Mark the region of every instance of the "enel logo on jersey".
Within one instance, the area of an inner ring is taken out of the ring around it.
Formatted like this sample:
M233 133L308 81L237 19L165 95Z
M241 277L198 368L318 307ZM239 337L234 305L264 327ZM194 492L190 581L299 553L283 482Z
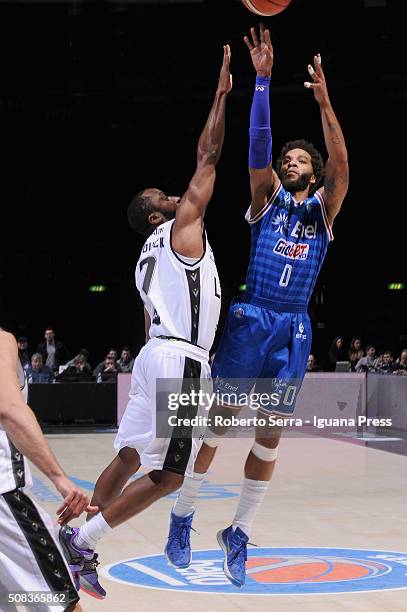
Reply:
M192 562L188 568L178 570L168 565L163 554L134 558L121 561L102 568L101 573L106 578L133 586L178 591L251 595L287 595L345 593L400 589L407 589L407 553L386 551L351 549L305 548L259 548L255 550L248 550L248 557L246 567L246 583L242 589L235 587L228 581L223 572L223 553L219 550L208 550L194 551Z
M296 238L302 238L311 239L315 240L317 235L317 221L313 224L304 226L300 221L297 221L290 235Z
M305 244L297 243L290 242L283 239L279 239L273 250L274 252L284 257L292 260L295 259L303 260L307 259L309 250L309 244Z

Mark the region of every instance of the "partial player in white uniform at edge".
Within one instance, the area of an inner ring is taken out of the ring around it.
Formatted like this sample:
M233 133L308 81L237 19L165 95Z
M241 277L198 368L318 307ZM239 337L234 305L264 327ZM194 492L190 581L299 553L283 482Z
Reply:
M62 524L80 515L84 510L95 511L97 507L90 507L88 497L68 479L45 440L35 416L27 404L27 385L24 372L18 357L17 343L12 335L0 329L0 610L12 610L14 596L16 604L23 605L26 597L26 604L30 610L46 611L71 610L80 611L79 596L55 535L51 517L25 493L32 484L31 474L25 455L49 478L64 499L57 511L59 515L58 523Z
M101 509L95 516L88 516L88 521L79 529L65 527L60 530L60 538L72 570L80 569L81 563L96 561L95 546L102 536L148 507L155 501L179 488L186 472L191 474L200 443L189 428L180 438L178 430L169 438L155 436L156 379L178 379L181 390L198 387L201 381L210 377L209 351L213 342L220 312L220 286L214 258L206 237L203 220L206 208L212 196L216 177L215 167L220 157L224 138L226 98L232 87L230 69L230 48L226 44L217 89L212 108L198 144L196 170L183 197L168 197L160 190L151 188L140 191L129 205L128 216L131 227L148 238L142 250L136 269L136 284L145 305L146 341L134 364L129 401L114 444L118 454L97 480L92 502ZM82 588L98 599L107 595L99 583L95 563L93 572L79 571ZM141 464L149 473L123 488Z

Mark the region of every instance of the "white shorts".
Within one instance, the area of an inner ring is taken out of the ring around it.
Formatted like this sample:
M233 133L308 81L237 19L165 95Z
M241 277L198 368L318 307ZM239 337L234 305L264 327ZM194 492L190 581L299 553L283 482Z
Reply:
M56 612L61 611L79 601L79 597L72 581L70 571L57 542L50 516L20 489L0 495L0 611L16 609L9 602L9 594L24 594L31 597L30 592L42 592L47 599L46 603L26 602L27 609L42 612L48 611ZM20 598L14 605L24 605L24 601ZM67 595L60 596L63 591Z
M192 475L196 456L202 443L204 428L196 426L180 434L180 430L170 429L169 437L164 437L163 433L156 434L156 425L161 433L163 430L156 418L157 398L157 388L162 390L162 382L157 379L167 379L173 391L176 387L178 393L186 390L185 382L193 380L194 386L207 391L211 387L210 368L208 361L208 351L181 341L164 340L153 337L141 350L135 361L132 373L129 399L113 446L118 453L124 446L136 449L140 457L141 465L150 470L166 470L180 474ZM196 407L196 416L200 419L206 412L202 404ZM174 413L169 411L160 413L168 420L169 416L181 414L179 409Z

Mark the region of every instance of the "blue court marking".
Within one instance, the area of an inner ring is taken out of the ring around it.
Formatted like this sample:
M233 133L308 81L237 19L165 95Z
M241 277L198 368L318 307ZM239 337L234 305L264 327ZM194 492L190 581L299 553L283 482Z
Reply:
M105 578L132 586L171 591L249 595L308 595L342 593L371 592L389 590L407 589L407 553L401 552L359 549L317 548L264 548L248 549L246 584L242 589L235 587L228 581L223 572L223 553L220 549L193 551L193 558L190 567L180 570L169 566L163 554L126 559L103 567L100 572Z
M55 490L50 488L51 487L39 478L33 475L33 487L28 491L33 494L39 502L60 502L62 497L58 495Z
M234 488L242 486L238 483L219 484L211 483L207 480L204 480L201 487L197 499L222 499L234 497L237 497L240 493L228 490L230 488ZM93 491L95 483L72 476L68 477L77 485L86 490ZM145 474L136 474L129 480L133 481L141 478ZM165 497L171 499L175 499L179 493L175 492Z
M224 483L220 484L212 483L208 480L204 480L201 486L197 499L206 500L226 499L239 496L239 492L232 490L241 487L241 483ZM31 491L38 501L42 502L47 501L60 501L60 497L48 486L46 482L37 477L33 477L33 487ZM70 475L69 477L72 482L87 491L92 492L95 486L94 482L83 479ZM177 498L178 492L175 492L165 497L172 500ZM140 478L145 474L136 474L129 480L133 481Z
M70 475L69 478L73 483L84 489L89 491L93 491L95 486L94 482L81 479L78 478Z

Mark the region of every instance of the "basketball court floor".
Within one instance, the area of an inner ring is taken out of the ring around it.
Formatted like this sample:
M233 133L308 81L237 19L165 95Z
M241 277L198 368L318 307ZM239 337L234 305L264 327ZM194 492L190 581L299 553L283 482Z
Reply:
M231 585L223 575L220 551L216 539L216 531L231 524L238 498L244 461L251 444L249 439L224 440L201 491L194 526L199 533L192 533L191 541L196 554L188 570L175 570L169 567L162 555L168 528L168 519L174 496L165 498L114 531L101 542L99 548L101 581L108 593L105 601L98 601L85 593L80 600L85 611L157 612L214 610L221 611L325 612L346 610L358 612L407 611L407 456L367 447L364 443L305 437L283 437L274 477L263 506L259 512L251 540L257 547L249 546L247 585L241 590ZM48 440L69 476L90 493L99 474L115 455L112 446L115 432L47 435ZM55 516L58 497L34 467L34 497ZM82 519L77 519L71 524L79 525Z

